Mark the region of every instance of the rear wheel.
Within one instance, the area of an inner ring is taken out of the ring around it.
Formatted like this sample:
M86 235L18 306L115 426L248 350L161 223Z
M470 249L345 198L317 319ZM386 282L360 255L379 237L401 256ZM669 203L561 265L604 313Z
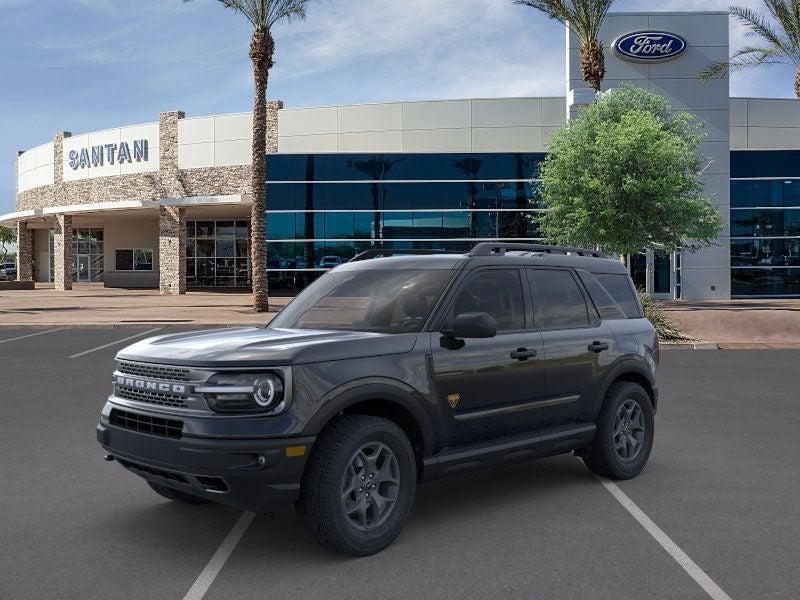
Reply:
M178 502L194 505L202 505L211 503L210 500L179 491L156 483L148 482L148 485L157 493L167 499Z
M592 444L582 453L582 457L589 470L596 474L614 479L627 479L637 476L644 468L651 452L654 436L654 423L652 407L649 396L641 386L635 383L622 381L613 384L607 394L597 420L597 432Z
M387 547L401 531L409 515L415 495L417 474L414 452L406 435L394 422L379 417L363 415L343 415L332 422L320 435L314 446L303 476L300 495L296 506L300 517L309 534L322 545L337 552L357 556L371 555Z

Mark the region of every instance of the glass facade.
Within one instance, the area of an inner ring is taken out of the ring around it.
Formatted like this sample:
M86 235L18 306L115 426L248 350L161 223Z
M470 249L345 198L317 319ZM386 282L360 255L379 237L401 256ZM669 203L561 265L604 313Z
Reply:
M348 260L360 252L373 248L468 250L479 240L529 241L539 238L535 215L542 210L538 204L535 179L544 153L471 153L466 154L280 154L267 156L267 212L268 268L272 288L291 289L304 286L331 265Z
M733 297L762 296L787 296L800 295L800 150L779 151L731 151L731 245L730 249L732 293Z
M247 287L251 286L249 253L250 235L249 222L240 220L207 220L205 221L187 221L186 244L186 257L187 287L193 288L202 287Z

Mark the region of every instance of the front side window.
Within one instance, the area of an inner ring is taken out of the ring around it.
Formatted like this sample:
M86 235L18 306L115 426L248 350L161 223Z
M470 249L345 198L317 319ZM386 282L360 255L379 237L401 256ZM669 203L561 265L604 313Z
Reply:
M351 271L331 271L318 279L301 293L270 324L270 328L363 331L379 333L411 333L420 331L436 303L455 273L451 270L408 270L404 269L366 270Z
M116 271L153 271L153 249L117 249L115 252L115 267Z
M523 296L519 271L515 269L493 269L480 272L470 277L464 285L459 288L452 308L447 318L448 326L460 313L483 312L492 316L497 323L497 332L521 330L525 328Z
M589 326L589 319L586 303L582 293L571 273L565 270L531 269L529 271L535 290L532 290L541 320L540 329L561 329L580 328Z

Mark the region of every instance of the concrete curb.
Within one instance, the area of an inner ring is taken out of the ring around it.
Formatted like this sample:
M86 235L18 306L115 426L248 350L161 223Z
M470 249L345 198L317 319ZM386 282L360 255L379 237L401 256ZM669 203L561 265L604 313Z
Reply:
M698 341L694 342L686 341L688 342L660 342L660 347L666 349L682 349L705 350L716 350L720 349L719 343Z

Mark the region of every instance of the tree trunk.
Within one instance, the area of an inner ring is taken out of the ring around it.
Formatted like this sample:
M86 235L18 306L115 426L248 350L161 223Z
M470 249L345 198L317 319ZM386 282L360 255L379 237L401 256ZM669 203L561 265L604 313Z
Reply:
M269 31L257 29L253 33L250 50L250 56L253 63L255 92L253 116L252 165L251 248L251 261L253 300L253 307L256 312L269 311L268 284L267 280L266 219L266 96L269 70L273 65L274 42Z
M800 68L798 68L795 80L795 90L796 96L800 101Z
M605 75L604 58L602 44L596 40L592 40L582 45L580 51L580 60L582 76L584 80L593 89L598 93L601 89L601 84Z

